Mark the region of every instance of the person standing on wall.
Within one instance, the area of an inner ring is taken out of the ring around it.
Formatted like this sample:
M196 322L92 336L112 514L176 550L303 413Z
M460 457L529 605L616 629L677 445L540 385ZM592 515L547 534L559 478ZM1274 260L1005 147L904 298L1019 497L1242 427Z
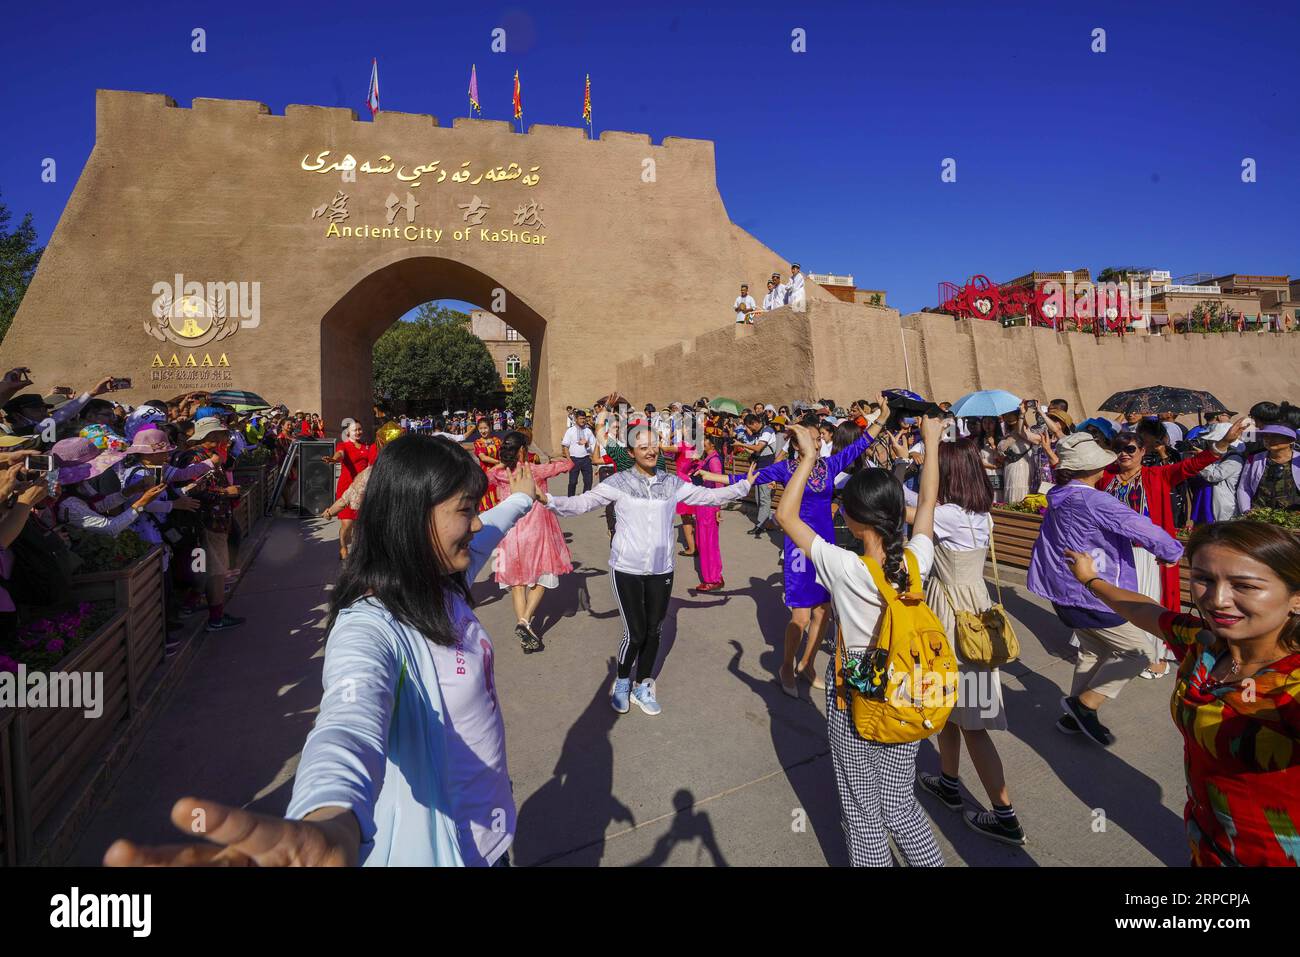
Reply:
M787 287L786 302L797 312L803 312L806 305L805 278L801 271L801 265L796 262L791 264L791 280Z
M740 324L751 321L751 315L756 309L756 302L749 293L748 284L742 283L740 287L740 293L733 303L733 308L735 312L735 323Z
M573 469L569 472L568 485L568 495L573 496L576 490L578 475L582 476L583 492L590 491L592 484L592 453L596 446L596 437L588 425L585 411L580 409L574 411L574 425L567 429L562 440L562 445L567 455L573 462Z

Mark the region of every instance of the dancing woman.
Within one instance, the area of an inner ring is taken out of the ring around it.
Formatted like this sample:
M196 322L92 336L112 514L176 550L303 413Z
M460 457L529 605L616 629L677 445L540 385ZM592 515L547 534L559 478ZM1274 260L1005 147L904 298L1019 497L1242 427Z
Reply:
M700 585L697 590L701 592L713 591L724 587L723 569L718 526L719 507L715 505L693 505L696 530L696 548L698 555ZM721 473L723 469L721 455L715 444L715 436L706 433L703 437L703 457L699 464L705 472ZM722 483L706 487L722 487Z
M822 639L830 597L805 554L787 534L783 546L784 603L791 614L785 630L783 655L779 678L783 693L798 698L796 675L808 681L812 688L820 690L825 686L815 669L814 659ZM852 444L828 457L819 457L817 447L813 446L811 471L802 500L800 518L825 539L834 542L834 519L831 506L835 492L834 477L857 462L883 426L876 422ZM753 475L753 485L775 482L788 484L797 467L796 459L784 459L767 466ZM726 480L726 476L700 472L705 479ZM807 640L796 668L800 643L806 633ZM817 425L801 425L816 432ZM806 453L799 447L800 457Z
M336 488L335 499L341 499L358 475L374 463L378 450L376 445L361 442L362 428L359 422L348 419L334 455L321 457L323 461L342 466ZM340 561L347 558L352 537L353 524L357 517L356 509L345 507L338 512L340 523L339 543Z
M560 516L577 515L613 504L617 516L610 554L611 580L625 631L618 652L617 676L611 691L611 705L617 713L627 713L632 700L648 715L658 715L662 709L656 698L655 682L651 678L658 653L662 623L666 615L673 582L673 534L675 507L678 503L718 506L743 497L752 487L748 477L725 488L707 488L693 485L655 467L660 451L658 435L652 427L638 426L629 436L634 468L619 473L587 492L573 497L548 496L544 501ZM635 688L631 683L635 666Z
M572 571L571 556L555 515L537 501L528 514L514 525L499 546L495 567L496 580L501 588L509 588L517 620L515 632L524 652L529 654L545 649L542 640L533 629L532 622L545 590L558 587L559 576ZM488 476L500 496L507 495L517 467L522 461L539 489L546 489L548 480L573 468L573 459L561 458L547 464L540 464L528 450L529 438L520 431L511 431L502 441L500 455L501 464L489 471Z
M687 441L680 429L674 439L676 444L661 446L661 455L670 458L676 475L685 482L690 482L692 474L698 470L699 464L695 446ZM695 529L697 506L678 503L675 511L681 518L682 531L685 541L685 549L678 554L684 557L695 557L697 553ZM716 508L713 516L716 523Z
M480 417L477 421L477 435L473 443L473 453L486 477L492 469L500 464L501 440L492 434L491 423L486 417ZM493 507L498 503L497 490L489 480L487 489L480 504L480 510L484 511Z
M121 839L108 848L104 863L110 866L227 864L240 865L503 866L515 834L516 812L507 765L504 724L494 678L492 640L470 607L469 583L511 526L529 512L536 490L528 470L517 470L509 499L487 513L476 510L487 481L472 456L446 440L410 434L392 442L377 462L356 527L354 548L331 597L320 712L304 744L287 813L283 819L201 799L183 798L172 807L172 822L187 835L201 814L207 843L144 848Z
M800 449L799 465L787 484L777 510L777 521L815 568L817 578L830 589L847 654L846 669L851 667L874 646L884 601L863 556L873 559L900 593L910 590L910 575L903 551L910 552L923 578L932 566L934 515L939 483L938 454L925 455L911 541L904 545L905 504L902 485L888 471L864 468L852 477L843 491L843 510L850 532L862 542L863 555L836 546L802 517L804 492L817 466L816 430L799 426L793 430ZM941 866L944 860L914 792L915 761L920 741L892 744L863 739L854 727L849 710L836 707L833 657L826 673L828 733L850 860L854 866L890 866L894 862L888 845L891 837L910 866ZM943 427L940 419L923 418L920 432L929 450L939 446Z
M1292 531L1247 520L1202 525L1187 542L1191 598L1198 614L1177 614L1154 598L1117 585L1102 577L1090 554L1068 549L1064 554L1078 583L1117 615L1167 643L1180 661L1171 703L1174 721L1183 738L1187 801L1184 815L1193 866L1295 867L1300 859L1300 810L1295 799L1300 790L1300 545Z
M968 827L1006 844L1022 845L1027 841L1008 792L1004 767L989 731L1008 729L998 668L969 664L959 659L958 703L937 736L941 775L920 773L917 783L951 810L961 812ZM927 445L927 456L938 455L939 492L933 520L935 553L933 573L926 582L926 602L946 629L953 647L957 648L957 613L964 612L981 613L992 606L984 576L985 557L990 548L993 524L990 512L994 495L974 439L964 437L954 442L941 442L935 452ZM990 800L992 811L966 811L958 785L962 740ZM907 493L909 504L915 506L915 497ZM914 520L913 508L908 508L908 519Z
M321 512L319 517L326 519L333 519L345 510L351 510L356 515L361 509L369 479L373 471L372 466L360 472L345 491L336 501ZM390 441L402 435L404 431L399 424L389 421L378 427L375 434L376 462L379 454Z

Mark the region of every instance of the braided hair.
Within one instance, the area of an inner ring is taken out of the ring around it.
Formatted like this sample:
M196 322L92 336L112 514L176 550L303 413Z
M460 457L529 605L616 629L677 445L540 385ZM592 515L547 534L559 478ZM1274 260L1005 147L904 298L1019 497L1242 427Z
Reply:
M862 469L853 475L842 491L842 506L846 514L856 523L870 527L880 535L885 556L883 567L885 576L901 593L910 590L910 579L904 556L905 502L901 483L889 472L879 469Z

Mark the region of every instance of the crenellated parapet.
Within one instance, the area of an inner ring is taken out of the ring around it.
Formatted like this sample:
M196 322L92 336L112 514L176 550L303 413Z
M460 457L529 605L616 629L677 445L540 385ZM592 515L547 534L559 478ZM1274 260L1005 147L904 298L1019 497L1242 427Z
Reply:
M357 124L357 131L377 131L405 134L436 130L455 130L461 136L493 138L504 135L521 136L544 143L586 143L586 148L620 150L634 147L638 152L667 150L679 154L696 154L712 161L714 150L712 141L668 136L656 145L648 134L609 130L601 132L597 140L589 140L585 128L548 124L532 124L525 133L518 133L511 121L460 117L453 118L450 127L441 126L437 117L430 114L380 111L372 121L362 120L354 108L288 104L280 115L259 101L195 98L188 109L166 94L100 90L96 94L96 141L111 146L120 130L130 132L161 119L189 117L200 123L214 117L231 126L273 124L285 127L287 131L336 136L347 133L347 124Z

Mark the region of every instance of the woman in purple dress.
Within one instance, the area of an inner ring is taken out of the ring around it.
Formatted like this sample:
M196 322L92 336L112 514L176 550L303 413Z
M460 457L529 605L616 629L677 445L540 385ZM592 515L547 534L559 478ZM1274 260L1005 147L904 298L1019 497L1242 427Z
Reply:
M786 627L782 663L778 678L785 694L798 698L796 675L807 680L814 689L824 689L825 685L814 664L831 598L826 589L817 581L815 568L807 556L786 535L783 550L784 602L791 614ZM835 542L834 522L831 505L835 491L834 480L839 473L848 469L870 446L883 424L879 419L857 440L839 452L820 458L814 466L801 502L800 518L826 541ZM759 470L752 479L754 485L769 482L787 483L797 467L797 459L783 459ZM796 662L801 641L806 633L808 637L797 667ZM811 422L800 422L815 429L819 426L815 416L807 416ZM705 479L720 478L706 472L700 472ZM744 477L730 476L732 483Z

